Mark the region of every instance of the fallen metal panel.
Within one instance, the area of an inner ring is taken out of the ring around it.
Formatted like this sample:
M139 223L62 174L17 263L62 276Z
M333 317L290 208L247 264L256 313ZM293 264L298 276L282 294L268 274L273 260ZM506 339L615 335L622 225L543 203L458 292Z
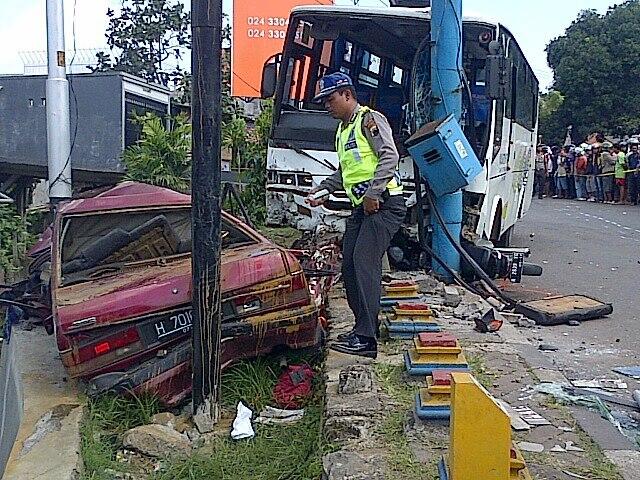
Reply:
M546 326L563 324L573 320L583 321L600 318L610 314L614 311L612 304L602 302L587 296L577 295L568 295L566 296L556 296L524 303L518 304L515 309L516 312L522 314L535 321L538 325L542 325Z

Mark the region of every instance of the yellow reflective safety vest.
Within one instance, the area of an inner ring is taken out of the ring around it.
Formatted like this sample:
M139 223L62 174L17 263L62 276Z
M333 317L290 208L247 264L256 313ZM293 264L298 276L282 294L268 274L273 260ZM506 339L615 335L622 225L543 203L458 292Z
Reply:
M336 134L336 150L338 154L341 170L343 187L353 206L359 206L363 201L366 192L370 186L375 174L379 161L378 157L362 130L363 116L372 110L368 107L361 106L354 121L346 125L341 122ZM400 195L403 191L398 174L386 185L390 195Z

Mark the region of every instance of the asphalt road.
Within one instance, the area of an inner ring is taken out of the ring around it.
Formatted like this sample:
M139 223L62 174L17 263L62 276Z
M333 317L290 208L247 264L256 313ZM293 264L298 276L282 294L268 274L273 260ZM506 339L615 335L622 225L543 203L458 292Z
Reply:
M529 260L544 267L543 277L525 277L523 284L507 286L508 291L517 299L531 299L542 298L551 294L583 294L614 304L614 313L608 318L588 321L576 326L537 327L526 332L532 341L558 346L561 350L548 354L569 378L590 379L611 376L611 368L624 365L640 365L640 207L597 204L567 200L535 199L529 212L517 226L513 236L513 246L529 246L532 253Z

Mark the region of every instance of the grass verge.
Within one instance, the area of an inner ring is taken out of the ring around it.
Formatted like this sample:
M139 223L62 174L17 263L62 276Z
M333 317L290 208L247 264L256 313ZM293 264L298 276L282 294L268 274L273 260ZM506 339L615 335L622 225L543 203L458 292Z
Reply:
M436 462L427 467L418 461L413 453L405 432L407 417L413 406L416 389L405 377L404 367L400 365L375 364L374 369L381 390L392 399L394 404L388 411L378 431L383 437L388 450L387 462L390 480L405 480L409 478L422 478L426 480L438 479Z
M114 476L108 472L113 469L123 471L123 466L116 461L116 454L122 443L122 437L127 430L149 422L152 416L160 410L158 402L153 398L148 396L131 398L112 395L107 395L88 402L86 415L80 429L81 437L81 453L84 463L83 480L111 480Z
M475 378L481 385L487 389L492 388L495 376L491 373L487 367L484 359L481 355L472 353L467 353L466 356L469 367L472 373Z
M323 410L324 406L322 376L318 374L314 383L314 394L305 407L305 416L299 423L286 426L265 426L255 425L256 438L234 442L227 435L213 438L211 442L186 459L168 459L161 462L159 472L148 472L148 478L156 480L188 480L206 478L225 480L320 480L322 473L322 454L328 448L322 437ZM130 399L117 396L107 396L89 402L88 413L81 429L82 441L82 456L85 463L85 472L83 480L112 480L112 470L123 472L126 467L116 459L123 435L129 429L149 422L151 417L161 409L156 401L150 398ZM237 403L241 400L256 413L269 404L273 405L272 392L282 369L278 357L267 357L237 364L224 372L221 395L225 416L233 416ZM287 359L289 364L311 362L309 358L291 354Z

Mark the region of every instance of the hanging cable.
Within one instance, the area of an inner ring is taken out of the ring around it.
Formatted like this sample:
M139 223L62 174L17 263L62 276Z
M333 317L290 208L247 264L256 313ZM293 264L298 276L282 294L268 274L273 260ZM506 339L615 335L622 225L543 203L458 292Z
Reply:
M497 287L493 281L466 250L461 246L459 242L454 239L435 204L435 200L430 189L427 189L427 195L432 213L434 214L438 222L441 226L447 238L460 254L469 264L478 276L487 283L489 287L496 295L499 298L510 307L515 306L516 302L505 294Z

